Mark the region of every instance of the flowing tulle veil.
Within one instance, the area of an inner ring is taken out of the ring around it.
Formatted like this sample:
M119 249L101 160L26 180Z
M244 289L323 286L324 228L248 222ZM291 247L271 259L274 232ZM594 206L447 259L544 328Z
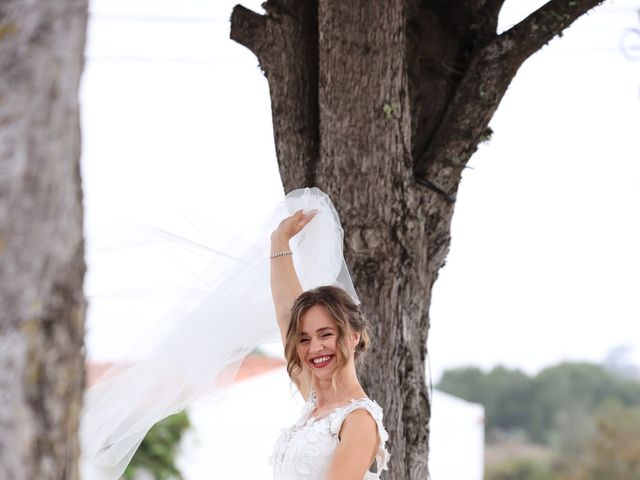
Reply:
M280 338L270 294L269 277L270 234L282 219L299 209L319 211L312 221L291 242L294 264L304 290L323 285L337 285L345 290L359 303L343 255L343 231L336 211L327 195L315 187L292 191L274 209L257 240L238 259L219 251L221 268L204 268L204 272L217 272L208 279L200 279L208 288L200 288L183 297L135 347L136 359L117 362L86 392L80 428L82 478L89 480L115 480L119 478L148 431L158 421L187 407L197 401L218 401L223 399L226 386L232 381L243 358L260 344L276 341Z

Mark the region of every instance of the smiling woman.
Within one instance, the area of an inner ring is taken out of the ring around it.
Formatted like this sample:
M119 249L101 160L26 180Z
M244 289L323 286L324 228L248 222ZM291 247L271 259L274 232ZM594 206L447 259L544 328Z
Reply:
M367 324L358 306L347 292L337 286L322 286L304 292L297 276L289 243L316 216L314 211L304 213L300 210L282 221L272 235L271 290L285 351L289 376L296 385L306 402L298 422L283 432L276 444L271 460L275 480L377 479L387 467L389 456L385 446L388 435L382 423L383 411L377 403L368 398L357 377L356 365L370 345ZM369 471L375 460L376 464L375 472Z
M152 327L132 350L135 356L127 356L112 366L86 393L80 432L82 445L82 479L118 480L149 429L160 420L202 401L221 401L243 358L260 345L286 338L293 304L299 299L299 308L294 347L301 371L293 377L307 403L300 424L286 431L278 442L273 456L275 479L317 480L378 478L379 474L365 472L377 457L377 473L386 467L388 455L384 448L387 435L382 424L382 409L366 396L355 375L355 351L364 350L366 340L356 294L343 256L343 231L336 211L326 194L314 187L292 191L275 208L262 233L245 253L236 257L224 257L227 268L222 272L214 268L222 260L217 255L198 277L198 285L207 285L206 289L194 289ZM305 216L300 209L316 214Z
M285 339L285 354L288 366L288 372L291 378L298 378L303 372L303 363L309 365L314 373L322 378L331 378L334 391L337 387L335 382L338 373L348 365L350 352L353 348L355 361L362 360L362 354L368 349L370 342L367 325L358 307L342 289L330 285L305 292L298 297L291 310L291 319Z

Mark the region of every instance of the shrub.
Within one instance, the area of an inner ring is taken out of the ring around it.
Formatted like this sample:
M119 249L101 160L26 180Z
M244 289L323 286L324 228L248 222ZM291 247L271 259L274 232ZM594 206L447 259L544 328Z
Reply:
M135 480L138 470L144 470L150 473L155 480L183 479L181 473L175 464L175 458L180 441L184 433L191 425L186 410L166 418L152 427L145 437L126 469L123 476L126 480Z

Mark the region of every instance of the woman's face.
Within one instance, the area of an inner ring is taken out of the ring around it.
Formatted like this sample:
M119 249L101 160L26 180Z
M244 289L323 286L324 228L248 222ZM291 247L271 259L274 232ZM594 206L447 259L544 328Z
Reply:
M301 335L297 350L298 355L302 364L315 375L321 378L331 378L336 368L338 351L337 342L338 331L336 323L323 306L315 305L307 310L301 319ZM356 333L350 343L350 357L353 357L354 348L358 337Z

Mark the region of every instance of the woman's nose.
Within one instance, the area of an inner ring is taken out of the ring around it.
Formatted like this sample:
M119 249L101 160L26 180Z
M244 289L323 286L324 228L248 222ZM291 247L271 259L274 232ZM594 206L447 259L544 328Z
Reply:
M314 339L312 338L310 342L310 351L313 352L320 351L323 349L323 345L322 344L318 339Z

